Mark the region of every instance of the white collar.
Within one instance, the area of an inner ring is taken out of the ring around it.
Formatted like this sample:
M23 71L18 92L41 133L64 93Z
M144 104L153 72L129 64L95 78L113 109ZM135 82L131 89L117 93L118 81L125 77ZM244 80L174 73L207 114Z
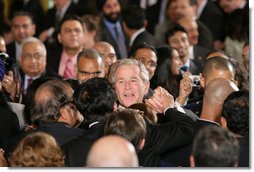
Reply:
M130 48L131 47L134 41L139 34L145 31L145 28L142 28L138 30L131 36L129 44Z

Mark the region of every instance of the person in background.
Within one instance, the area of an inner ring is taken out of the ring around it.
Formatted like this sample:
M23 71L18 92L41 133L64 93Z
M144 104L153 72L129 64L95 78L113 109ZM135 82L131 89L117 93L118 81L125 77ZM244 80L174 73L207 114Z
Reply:
M15 150L11 155L9 159L10 167L64 167L64 155L62 152L60 147L56 141L55 138L50 135L43 132L36 132L27 136L20 142L18 146Z
M76 73L76 77L81 83L85 82L89 79L95 77L103 77L105 76L104 69L104 65L103 58L96 49L92 48L88 49L86 49L82 51L78 54L77 60Z
M233 133L229 131L218 126L207 126L209 127L205 127L199 131L195 138L193 142L192 152L190 156L190 161L191 167L236 167L238 166L238 162L239 144L236 138Z
M104 65L104 73L106 78L107 78L109 69L111 65L112 64L116 62L117 60L116 53L113 46L107 42L101 41L95 43L94 48L99 52L103 59Z
M137 167L139 166L138 159L134 146L128 141L122 137L118 136L112 136L114 135L110 136L105 136L96 141L91 148L88 155L86 168L87 167ZM107 147L107 149L104 148Z

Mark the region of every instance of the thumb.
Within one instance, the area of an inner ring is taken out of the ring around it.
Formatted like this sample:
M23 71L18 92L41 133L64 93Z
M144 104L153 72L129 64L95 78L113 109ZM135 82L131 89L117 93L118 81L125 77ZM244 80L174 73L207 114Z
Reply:
M8 77L9 76L13 78L13 71L9 71L8 73Z

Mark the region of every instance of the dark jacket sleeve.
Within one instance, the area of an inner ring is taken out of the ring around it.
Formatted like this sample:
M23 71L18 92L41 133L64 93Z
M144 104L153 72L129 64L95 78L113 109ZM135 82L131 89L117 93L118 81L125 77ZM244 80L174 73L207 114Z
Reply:
M165 117L166 123L162 124L159 124L155 125L149 124L148 129L150 133L147 137L151 137L146 139L150 141L154 148L157 153L160 154L166 151L169 151L178 148L187 144L191 142L193 138L194 132L194 122L191 118L180 112L172 108L169 108L165 113Z

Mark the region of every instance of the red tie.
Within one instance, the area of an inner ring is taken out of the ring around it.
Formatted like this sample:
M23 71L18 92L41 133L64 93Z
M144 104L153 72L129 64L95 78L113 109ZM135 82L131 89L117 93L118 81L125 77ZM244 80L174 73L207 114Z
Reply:
M63 76L65 79L73 78L73 73L71 67L72 63L71 59L68 59L66 63L66 66Z

